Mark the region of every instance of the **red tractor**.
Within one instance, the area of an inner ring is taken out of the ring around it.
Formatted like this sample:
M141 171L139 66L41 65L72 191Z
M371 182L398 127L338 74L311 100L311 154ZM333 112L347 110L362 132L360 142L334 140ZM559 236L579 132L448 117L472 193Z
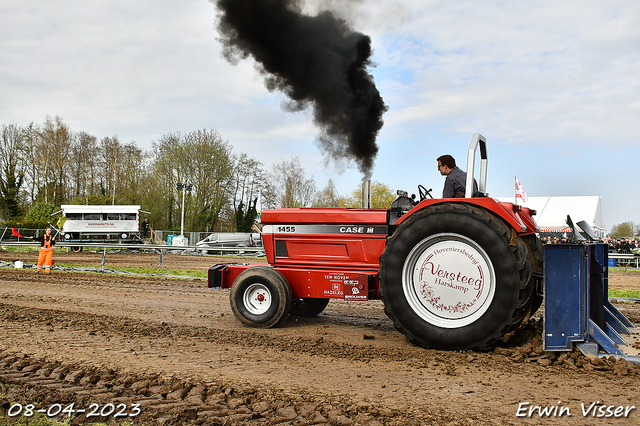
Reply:
M209 274L209 288L230 288L230 303L234 315L247 326L266 328L280 324L287 316L313 317L321 313L332 298L356 301L382 299L385 312L392 320L395 328L407 336L408 340L426 348L457 350L472 349L487 350L498 344L539 308L542 301L542 247L536 235L538 228L532 217L536 212L511 203L498 202L486 195L487 156L485 139L476 133L472 139L467 162L468 179L466 198L432 199L423 186L419 186L419 200L401 194L389 209L307 208L265 210L262 216L262 239L269 266L226 264L211 266ZM480 166L479 193L471 194L475 154L479 146L481 155Z

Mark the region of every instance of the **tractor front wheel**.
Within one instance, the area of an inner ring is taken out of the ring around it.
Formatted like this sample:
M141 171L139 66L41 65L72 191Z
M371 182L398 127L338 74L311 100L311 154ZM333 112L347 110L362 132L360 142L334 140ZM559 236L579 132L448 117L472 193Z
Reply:
M476 206L459 203L447 203L433 206L415 213L399 226L391 237L381 258L379 274L380 294L385 306L385 313L393 320L394 326L412 342L424 347L448 350L464 350L469 349L486 350L495 346L519 326L525 316L530 298L527 287L531 274L527 248L513 229L497 216Z
M230 303L232 311L239 320L246 325L259 328L269 328L274 327L281 323L289 313L292 302L291 290L288 283L282 274L271 268L263 266L256 266L248 269L239 274L232 285L230 293Z

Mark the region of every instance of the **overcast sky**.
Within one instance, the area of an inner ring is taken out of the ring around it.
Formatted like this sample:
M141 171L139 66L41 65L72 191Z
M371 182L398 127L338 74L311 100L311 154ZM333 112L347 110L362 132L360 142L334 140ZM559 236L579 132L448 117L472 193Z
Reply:
M370 70L388 108L378 140L380 148L372 178L393 188L415 192L418 183L441 195L443 180L435 168L438 155L451 153L464 169L472 133L480 132L487 138L489 159L488 193L496 197L513 196L516 176L529 196L601 195L605 227L627 221L640 222L640 192L638 188L640 157L640 1L477 1L309 0L305 11L312 14L322 7L331 7L347 20L354 30L371 36L376 66ZM61 116L73 131L85 131L100 138L117 135L122 143L134 141L145 150L164 133L208 128L218 130L233 147L268 166L295 155L321 190L331 177L343 196L353 192L363 178L353 164L326 163L315 142L318 131L312 124L311 112L291 113L282 111L283 94L266 90L251 58L232 66L221 55L214 4L206 0L157 1L91 0L58 0L54 2L3 0L0 4L0 124L41 124L47 116Z

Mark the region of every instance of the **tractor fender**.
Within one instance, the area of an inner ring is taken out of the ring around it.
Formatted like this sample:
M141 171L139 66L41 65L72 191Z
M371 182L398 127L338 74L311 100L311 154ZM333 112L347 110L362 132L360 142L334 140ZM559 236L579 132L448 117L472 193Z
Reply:
M537 232L536 225L532 218L528 215L524 218L519 215L524 214L519 205L514 210L514 204L505 202L499 202L492 198L484 197L479 197L475 198L425 199L397 220L394 225L398 226L411 216L427 207L445 203L457 203L477 206L495 214L503 219L519 234L528 234Z

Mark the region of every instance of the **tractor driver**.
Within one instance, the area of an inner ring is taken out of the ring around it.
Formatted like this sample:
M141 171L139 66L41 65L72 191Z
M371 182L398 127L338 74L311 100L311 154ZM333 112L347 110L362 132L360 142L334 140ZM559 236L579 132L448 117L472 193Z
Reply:
M467 173L458 168L456 165L455 159L450 155L443 155L437 158L439 172L446 177L444 185L442 198L464 198L465 196ZM474 186L472 194L475 194L478 190L477 183L474 178Z

